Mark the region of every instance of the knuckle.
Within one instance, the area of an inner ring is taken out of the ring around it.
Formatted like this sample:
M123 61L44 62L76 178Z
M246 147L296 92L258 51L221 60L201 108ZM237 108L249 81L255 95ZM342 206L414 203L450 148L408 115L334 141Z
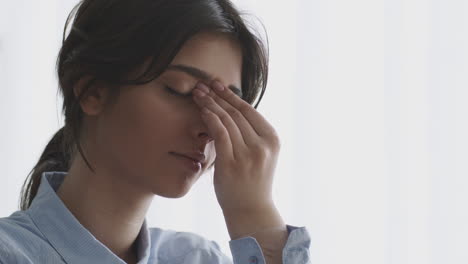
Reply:
M225 125L226 123L227 122L228 122L230 117L229 116L229 115L224 112L221 112L219 115L220 120L222 120Z
M255 144L252 148L252 152L258 157L263 158L267 157L268 153L267 149L262 145L260 144Z
M245 102L244 102L242 103L241 103L239 107L239 111L242 112L250 111L252 107L251 105Z
M275 129L271 129L270 136L268 137L269 139L269 143L270 141L272 145L277 148L280 148L281 144L281 141L279 136Z
M205 104L207 107L214 108L216 105L217 104L213 101L208 99Z
M234 108L229 108L231 109L228 109L229 114L234 117L236 118L240 118L242 116L241 112Z
M272 142L273 147L276 151L277 150L281 149L281 142L280 138L276 136L277 137L273 137Z

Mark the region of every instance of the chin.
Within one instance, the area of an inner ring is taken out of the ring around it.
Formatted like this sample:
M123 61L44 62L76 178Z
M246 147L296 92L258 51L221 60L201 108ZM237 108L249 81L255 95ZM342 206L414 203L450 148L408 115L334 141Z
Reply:
M164 192L156 192L155 195L156 195L167 198L181 198L183 197L189 192L190 188L188 188L186 189L168 190Z
M180 193L176 194L170 194L168 195L156 194L162 197L168 198L171 199L181 198L185 196L187 194L185 193Z

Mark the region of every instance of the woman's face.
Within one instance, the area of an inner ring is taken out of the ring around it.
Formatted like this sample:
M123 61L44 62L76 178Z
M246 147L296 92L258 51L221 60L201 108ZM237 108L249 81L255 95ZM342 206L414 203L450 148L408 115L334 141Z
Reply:
M191 96L182 96L173 93L190 94L198 81L204 80L207 85L211 79L217 79L226 86L232 85L241 88L241 76L242 56L240 48L236 42L225 35L210 33L200 33L186 43L170 64L189 67L205 72L210 76L207 80L184 71L181 67L168 70L148 84L137 86L125 86L115 104L97 115L94 139L98 160L96 165L114 180L124 181L144 190L164 197L173 198L184 196L200 176L215 159L214 143L207 128L202 119L199 108ZM207 156L201 170L197 172L186 166L186 160L170 153L186 153L200 151ZM167 90L166 86L174 91Z

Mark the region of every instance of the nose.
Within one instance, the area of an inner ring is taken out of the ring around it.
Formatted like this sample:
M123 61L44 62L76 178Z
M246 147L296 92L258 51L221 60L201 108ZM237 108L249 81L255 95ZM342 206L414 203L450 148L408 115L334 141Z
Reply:
M194 107L199 108L192 112L193 114L194 112L194 116L191 116L193 128L193 132L192 137L193 135L196 139L201 141L200 143L201 145L205 145L214 140L215 139L210 136L210 132L208 131L208 127L207 125L201 116L201 111L198 106L194 105Z

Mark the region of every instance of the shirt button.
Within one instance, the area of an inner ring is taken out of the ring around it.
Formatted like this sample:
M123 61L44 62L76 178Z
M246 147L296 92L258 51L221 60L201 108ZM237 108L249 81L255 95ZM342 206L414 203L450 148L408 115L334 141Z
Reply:
M249 259L249 263L253 264L257 264L258 262L258 258L255 256L251 256Z

